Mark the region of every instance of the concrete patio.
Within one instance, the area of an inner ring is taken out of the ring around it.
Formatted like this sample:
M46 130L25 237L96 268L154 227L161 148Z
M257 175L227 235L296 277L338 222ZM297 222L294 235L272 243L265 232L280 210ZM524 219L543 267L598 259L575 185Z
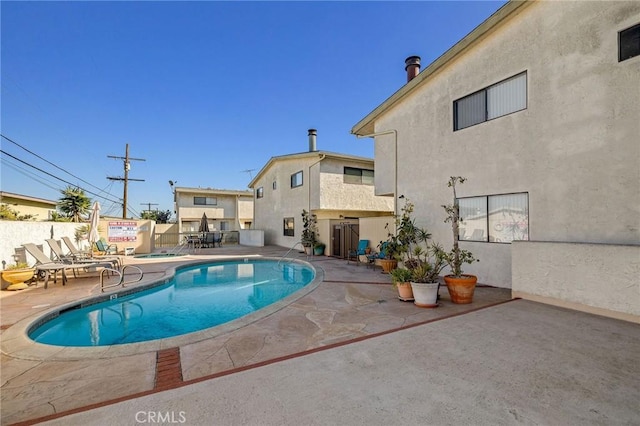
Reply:
M472 305L452 305L444 288L439 309L422 309L398 300L388 275L338 259L313 256L309 261L324 274L324 280L315 290L276 312L240 328L177 345L133 353L122 350L104 350L92 358L69 355L71 351L41 359L36 356L11 356L6 353L8 327L53 307L99 293L97 277L70 279L68 284L1 294L3 351L2 358L2 423L97 424L183 423L193 425L226 424L638 424L640 392L640 325L510 298L510 290L479 286ZM198 259L256 254L267 257L280 257L287 251L279 247L254 248L230 246L199 251L197 255L167 260L125 259L145 270L145 281L163 278L166 268Z

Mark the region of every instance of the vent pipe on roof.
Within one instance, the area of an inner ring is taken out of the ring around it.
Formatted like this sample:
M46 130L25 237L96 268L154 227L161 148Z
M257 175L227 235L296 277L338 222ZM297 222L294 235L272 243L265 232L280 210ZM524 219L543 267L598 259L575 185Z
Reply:
M421 58L418 56L409 56L405 61L405 69L407 73L407 82L411 81L411 80L417 76L420 71L420 64Z
M309 144L309 152L313 152L317 151L316 140L317 134L317 130L315 129L310 129L308 130Z

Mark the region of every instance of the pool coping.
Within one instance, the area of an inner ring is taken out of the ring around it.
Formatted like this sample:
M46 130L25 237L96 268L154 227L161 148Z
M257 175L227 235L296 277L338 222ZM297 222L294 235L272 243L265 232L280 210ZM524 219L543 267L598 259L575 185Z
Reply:
M271 257L257 257L244 255L214 260L197 260L165 269L165 276L159 279L143 281L134 286L118 288L108 292L90 296L54 307L45 311L36 313L17 322L3 332L0 348L2 353L15 358L36 361L73 361L99 358L103 359L147 353L190 344L213 338L246 326L275 313L315 290L324 279L324 270L308 262L297 259L287 259L287 262L300 263L314 270L315 276L311 282L296 292L266 307L237 319L214 327L173 337L159 339L143 342L91 347L77 346L57 346L35 342L27 336L29 331L35 327L67 310L99 303L108 299L115 294L124 296L163 285L174 278L177 270L210 263L227 263L250 259L254 261L281 261L281 258Z

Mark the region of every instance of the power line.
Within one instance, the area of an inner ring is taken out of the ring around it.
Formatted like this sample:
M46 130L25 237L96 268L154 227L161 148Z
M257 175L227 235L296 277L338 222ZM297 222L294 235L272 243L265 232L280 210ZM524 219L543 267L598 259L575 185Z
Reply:
M126 144L125 157L109 156L109 158L122 159L124 164L124 178L108 177L106 179L113 180L119 180L124 181L123 204L123 209L122 218L125 219L127 210L127 199L128 181L145 181L141 179L136 179L128 178L128 172L131 167L129 160L143 161L147 161L145 159L133 158L129 157L129 144Z
M1 153L17 161L35 169L38 171L65 183L73 187L77 187L88 193L107 201L114 202L120 204L120 201L115 201L111 199L104 197L103 195L97 194L65 180L54 175L35 166L28 163L0 149L0 153Z
M0 134L1 137L21 148L31 154L45 162L60 170L77 179L102 192L106 192L101 189L86 181L79 177L78 177L64 169L51 162L21 145L8 137L4 135Z

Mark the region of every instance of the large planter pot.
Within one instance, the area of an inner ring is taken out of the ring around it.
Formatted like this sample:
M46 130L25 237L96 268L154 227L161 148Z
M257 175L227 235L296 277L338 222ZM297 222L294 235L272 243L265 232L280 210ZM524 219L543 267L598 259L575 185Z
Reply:
M319 255L324 255L325 247L324 243L323 245L318 245L314 247L314 255L318 256Z
M16 269L6 270L2 271L2 278L6 281L10 283L6 290L20 290L28 288L28 286L25 281L29 280L33 277L34 273L34 269L26 268L21 269Z
M414 304L417 306L427 308L434 308L438 306L437 302L438 296L439 283L419 283L411 282L411 285L414 296Z
M414 297L411 284L410 282L399 282L395 284L395 285L398 291L398 298L403 301L414 301Z
M378 259L377 261L383 269L383 273L389 273L389 272L397 267L397 260L393 259Z
M449 275L444 277L445 282L452 302L458 304L468 304L473 302L473 296L477 281L477 277L473 275L463 275L459 278Z

